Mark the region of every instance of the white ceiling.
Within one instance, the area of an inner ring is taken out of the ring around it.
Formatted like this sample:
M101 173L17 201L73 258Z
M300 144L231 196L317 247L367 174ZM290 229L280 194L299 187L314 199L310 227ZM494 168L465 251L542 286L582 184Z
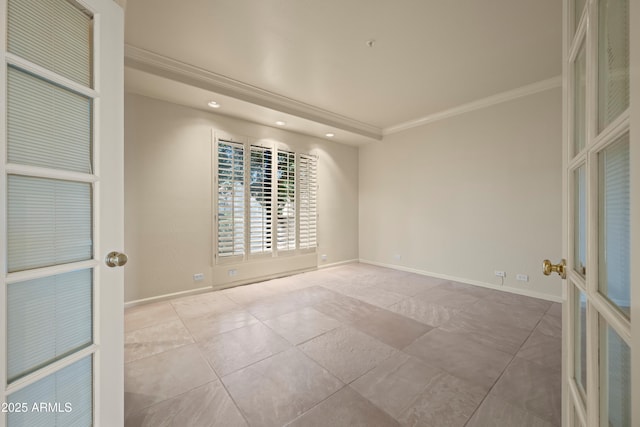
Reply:
M561 2L556 0L175 0L127 0L125 40L129 50L151 55L140 61L129 60L126 65L139 71L127 84L128 90L166 99L177 97L174 79L197 87L194 92L205 99L219 93L261 105L263 110L237 104L236 111L247 110L244 118L268 123L279 110L300 117L302 121L323 123L312 132L326 128L345 129L369 139L380 139L382 130L486 97L561 75ZM186 78L186 69L206 76L197 81ZM161 79L150 77L166 71ZM367 40L375 40L373 48L367 45ZM190 101L172 99L185 105Z

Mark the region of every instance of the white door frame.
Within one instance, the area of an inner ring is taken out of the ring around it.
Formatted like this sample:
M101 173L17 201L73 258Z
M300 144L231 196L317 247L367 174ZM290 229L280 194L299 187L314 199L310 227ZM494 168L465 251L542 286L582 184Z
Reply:
M568 280L563 281L563 371L562 382L563 407L562 426L580 425L590 427L600 427L600 397L606 391L600 381L600 341L598 324L600 313L606 314L607 320L628 343L631 350L631 380L632 426L640 425L640 333L640 187L640 110L640 0L630 0L630 108L607 127L609 135L597 134L597 100L593 98L597 91L597 56L593 54L598 42L595 28L597 24L598 0L586 0L587 11L579 22L574 22L574 0L564 0L563 5L563 246L563 255L568 261ZM581 398L573 380L574 372L574 351L573 344L574 312L571 280L579 283L580 279L573 270L572 235L573 186L570 171L571 167L589 158L587 169L587 203L588 233L591 237L587 241L587 263L591 276L597 276L598 252L597 237L597 204L592 195L597 194L597 163L591 153L604 143L612 140L614 135L621 135L628 130L630 134L631 201L631 323L619 312L610 308L604 297L597 293L597 277L590 277L584 281L592 309L587 311L587 388L586 411L581 410ZM571 157L573 142L573 70L571 65L582 36L587 44L587 144L591 143L590 152L577 161ZM574 416L574 406L577 410Z
M31 380L43 377L71 359L77 359L93 353L94 385L94 423L98 426L116 426L124 424L124 362L123 357L124 315L123 311L124 291L124 273L122 268L107 269L103 261L110 250L124 250L124 121L123 116L124 94L123 88L124 28L124 12L113 0L77 0L76 3L94 13L94 91L88 90L94 98L93 128L94 178L61 171L55 178L94 182L94 258L81 263L94 269L94 344L72 356L45 368L40 372L7 386L6 357L7 351L6 320L7 258L7 207L6 203L7 183L6 177L9 170L24 169L24 173L33 175L37 168L27 167L7 167L6 148L6 126L7 64L21 62L20 58L7 53L7 0L0 0L0 60L3 64L0 68L0 230L0 356L0 388L1 402L5 402L11 392L23 387ZM0 413L0 427L6 427L6 413ZM56 75L39 70L41 74L56 80ZM88 91L77 87L80 92Z

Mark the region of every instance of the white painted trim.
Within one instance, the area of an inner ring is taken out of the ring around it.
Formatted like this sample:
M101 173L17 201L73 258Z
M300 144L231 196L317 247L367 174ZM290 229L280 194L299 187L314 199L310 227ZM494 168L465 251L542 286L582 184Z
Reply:
M494 95L465 104L449 109L420 118L395 125L383 129L384 136L393 134L430 123L484 108L494 105L506 102L545 91L561 87L562 85L562 76L557 76L551 78Z
M335 128L378 140L382 140L383 134L380 128L280 95L177 60L125 43L125 65L129 67L214 92L285 113L290 114Z
M177 292L163 295L135 300L123 303L125 309L137 306L164 301L180 297L184 297L209 292L215 289L211 286L208 286L199 288L185 291Z
M89 356L96 354L99 349L98 344L92 344L48 365L28 375L17 380L6 387L6 394L8 395L16 392L26 387L35 383L40 380L49 376Z
M555 302L562 303L563 301L562 297L558 297L533 291L505 286L501 286L471 279L454 276L417 269L391 264L381 263L369 260L361 259L360 258L359 263L369 264L401 271L403 271L433 277L477 286L511 293L550 301Z
M48 168L33 166L14 164L6 164L6 173L8 174L42 178L62 180L89 183L94 183L100 180L97 175Z
M213 291L217 291L244 285L252 284L284 277L288 277L294 275L316 270L316 268L307 268L303 269L269 275L266 276L254 277L244 280L228 283L218 286L210 286L184 291L167 294L126 302L123 304L125 309L137 306L160 302L182 297L190 296ZM352 260L344 262L336 263L330 265L333 266L354 262L359 260Z
M39 77L50 81L91 99L97 98L99 95L96 90L89 88L70 79L62 76L41 66L33 63L14 54L7 52L5 55L7 64L31 73Z
M357 263L361 261L358 259L351 259L349 260L341 261L328 264L318 265L318 270L326 269L340 266L344 265Z
M99 260L93 259L89 260L40 268L11 273L6 274L6 283L9 284L42 278L71 272L81 270L95 268L100 265Z

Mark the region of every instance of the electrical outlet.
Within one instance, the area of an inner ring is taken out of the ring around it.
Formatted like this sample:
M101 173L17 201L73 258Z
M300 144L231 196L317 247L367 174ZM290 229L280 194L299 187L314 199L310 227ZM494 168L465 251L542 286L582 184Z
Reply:
M394 256L394 260L398 261L401 260L402 256L401 258L401 254L395 254Z
M204 274L202 273L197 273L193 275L193 280L196 281L200 281L204 280Z
M506 273L505 271L501 271L497 270L494 272L495 276L504 278L505 276L506 278Z
M229 277L233 277L237 275L237 270L235 269L229 269L228 271L228 275Z
M322 254L321 257L321 261L326 262L327 260L327 256L326 254Z
M516 280L526 282L530 281L529 280L529 276L525 274L517 274L516 276Z

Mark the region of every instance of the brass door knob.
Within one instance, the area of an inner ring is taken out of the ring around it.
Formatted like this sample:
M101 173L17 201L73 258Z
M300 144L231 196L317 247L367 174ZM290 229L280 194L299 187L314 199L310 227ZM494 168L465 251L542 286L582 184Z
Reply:
M115 251L108 253L105 259L105 262L108 267L120 267L124 266L127 262L128 258L126 254Z
M554 272L558 273L562 279L566 279L566 260L562 259L560 263L556 264L552 264L550 260L543 260L543 271L544 275L549 275Z

